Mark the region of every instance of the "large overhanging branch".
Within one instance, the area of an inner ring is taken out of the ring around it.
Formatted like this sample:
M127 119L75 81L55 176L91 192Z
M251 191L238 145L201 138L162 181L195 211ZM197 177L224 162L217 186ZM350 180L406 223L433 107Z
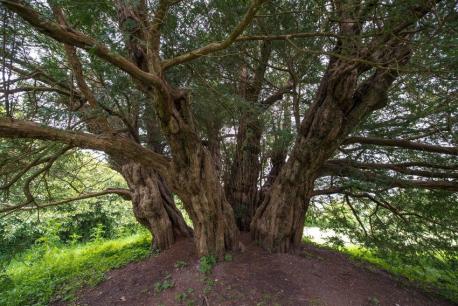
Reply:
M68 92L59 88L54 88L42 86L23 86L21 87L17 87L6 91L2 89L0 89L0 93L8 94L9 95L17 93L26 92L55 92L66 95L72 94Z
M54 163L64 154L73 147L70 145L66 145L50 157L44 166L39 169L31 174L30 176L26 178L22 189L26 199L24 203L20 206L23 206L36 203L35 198L32 193L31 188L32 183L40 176L46 172L50 170Z
M424 170L412 169L404 164L395 164L373 163L363 163L344 159L339 160L331 160L327 162L339 166L348 166L361 169L376 170L389 170L408 175L432 178L443 178L458 179L458 172L443 172Z
M319 190L314 191L313 196L321 195L340 194L346 198L351 197L359 200L366 199L376 204L375 210L369 215L369 219L375 214L377 213L379 206L391 212L395 216L399 218L404 222L409 222L409 220L405 217L409 216L413 216L419 219L450 228L447 224L441 223L433 219L415 212L405 210L405 209L397 207L391 203L386 200L379 194L374 195L373 191L369 192L363 191L353 191L352 188L336 187L332 187L327 189ZM353 214L356 211L352 210Z
M259 8L266 0L252 0L250 5L247 11L242 19L226 39L220 42L214 42L207 45L203 47L196 49L184 54L178 56L174 58L164 60L161 65L164 70L173 66L184 63L221 50L228 48L231 44L235 42L238 38L250 24Z
M275 35L243 35L239 36L236 40L237 42L246 41L257 41L261 40L264 41L287 40L295 38L301 38L324 37L339 37L339 35L331 32L302 32L298 33L283 34Z
M23 76L15 80L10 81L11 84L17 81L26 79L30 79L38 81L45 84L49 85L50 88L55 88L58 93L69 96L77 94L70 85L64 82L57 80L45 72L44 68L32 63L33 62L29 58L27 62L17 58L12 55L8 53L4 53L0 51L0 56L6 57L18 66L11 64L8 68L12 70L16 75ZM80 95L78 98L82 98Z
M343 187L332 187L324 189L319 189L313 190L311 197L325 195L330 195L339 193L343 193L345 190L345 188Z
M358 143L361 144L366 144L382 146L395 147L408 149L427 152L439 153L453 155L458 155L458 147L450 147L434 145L422 143L418 143L400 139L386 139L374 137L349 137L342 143L345 145Z
M94 94L86 82L83 73L83 66L77 54L76 49L73 45L64 44L64 48L67 60L68 63L72 71L79 89L91 107L95 108L98 104ZM51 5L54 14L56 18L60 25L64 27L68 27L68 23L63 12L61 8L57 6Z
M16 13L36 29L46 35L60 42L83 49L94 54L124 71L133 77L143 82L151 83L157 85L161 84L160 79L156 76L139 69L136 65L127 59L113 51L103 44L93 38L82 33L48 20L22 1L14 0L0 0L3 5L12 11Z
M168 174L170 162L168 158L160 154L145 148L138 144L126 138L118 137L113 137L109 135L97 136L91 134L79 132L68 131L45 126L29 121L15 120L3 117L0 121L0 137L9 138L22 138L46 140L55 141L68 144L77 147L98 150L117 156L134 159L146 166L151 167L167 178Z
M51 156L46 156L47 151L45 149L44 152L41 152L38 157L33 160L17 173L8 181L6 182L2 185L0 185L0 190L4 190L8 189L20 179L26 173L32 168L41 164L49 162L52 158Z
M131 200L131 194L128 189L118 188L109 188L102 191L97 192L93 192L83 193L78 196L67 199L52 202L44 204L33 204L33 206L26 205L29 203L17 205L8 205L4 208L0 208L0 213L9 213L15 211L32 210L36 209L40 209L58 206L81 200L97 197L109 194L116 194L120 196L126 200Z
M448 224L442 223L435 220L424 215L414 212L406 210L402 208L399 208L389 202L379 195L374 196L370 193L366 192L360 192L354 193L356 192L345 191L344 194L351 197L358 199L367 199L372 202L376 204L376 208L374 212L369 216L369 218L377 212L377 208L381 207L391 212L395 216L401 219L403 222L407 223L410 221L405 217L409 216L413 216L421 220L425 220L432 223L452 229Z
M417 188L435 190L442 190L456 192L458 191L458 181L438 180L427 180L403 179L361 170L354 167L341 165L337 165L330 163L326 163L321 169L320 176L336 176L352 178L360 181L369 182L390 188L401 188L406 189L413 188Z

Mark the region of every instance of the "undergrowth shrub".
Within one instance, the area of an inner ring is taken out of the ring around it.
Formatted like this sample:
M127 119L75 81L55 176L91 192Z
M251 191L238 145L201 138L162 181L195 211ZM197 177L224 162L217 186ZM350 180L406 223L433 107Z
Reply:
M209 256L204 256L200 258L199 271L205 274L206 274L210 273L213 269L217 262L217 261L216 257L212 255L207 255Z
M149 255L150 241L150 235L145 230L132 236L108 240L102 240L96 235L94 241L84 244L63 245L57 246L52 244L53 238L40 239L36 245L16 257L0 271L0 305L10 306L29 305L46 305L55 300L71 300L74 296L75 291L83 286L93 286L103 279L104 272L122 266L129 262L141 259Z

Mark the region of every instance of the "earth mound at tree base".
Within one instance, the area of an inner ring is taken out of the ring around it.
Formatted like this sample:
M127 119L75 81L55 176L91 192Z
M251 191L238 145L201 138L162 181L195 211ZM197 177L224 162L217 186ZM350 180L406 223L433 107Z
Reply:
M192 240L188 239L179 241L171 248L158 255L113 271L108 273L105 281L93 288L86 288L78 294L76 305L127 305L131 306L146 305L296 305L356 306L361 305L420 306L425 305L438 306L455 304L431 296L414 287L394 278L388 273L351 260L346 255L309 245L304 245L295 255L287 254L270 254L257 246L248 237L244 236L245 251L226 256L226 261L218 263L210 274L205 274L199 271L199 263ZM65 305L65 303L58 303L54 305Z

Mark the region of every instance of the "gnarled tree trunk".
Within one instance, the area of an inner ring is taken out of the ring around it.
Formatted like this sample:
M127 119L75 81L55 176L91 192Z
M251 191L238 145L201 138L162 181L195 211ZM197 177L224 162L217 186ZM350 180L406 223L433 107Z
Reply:
M183 202L185 208L193 222L196 247L199 256L214 255L222 258L227 250L235 250L238 246L238 230L236 226L233 211L226 198L219 177L217 166L211 152L205 147L196 132L189 99L187 92L173 88L164 80L164 87L162 92L155 92L154 101L157 105L162 130L170 145L172 157L172 165L171 174L169 178L171 186Z
M273 252L288 252L294 249L300 242L302 238L305 215L308 209L311 192L313 191L313 185L314 179L311 173L304 175L300 172L306 172L297 162L293 162L291 157L280 172L272 185L263 194L263 199L253 218L251 225L252 238L267 250Z
M238 228L243 231L249 231L250 223L258 205L259 198L258 193L258 180L261 167L260 163L261 141L263 129L263 124L260 118L263 108L259 99L263 83L268 62L272 52L272 47L270 42L263 42L260 49L260 63L255 69L253 78L250 82L246 65L243 65L240 72L239 89L238 95L246 101L248 105L244 115L240 118L238 131L236 141L237 141L235 155L231 166L229 175L226 177L225 188L226 195L233 208Z
M233 208L238 228L243 231L249 231L251 220L256 210L258 201L258 181L260 170L260 166L259 155L261 150L260 146L260 142L262 134L262 126L258 116L254 114L250 115L246 114L240 121L239 130L237 136L237 143L236 150L230 173L225 184L225 190L227 197Z
M175 183L181 187L176 189L194 224L195 241L199 256L211 255L215 255L221 258L227 250L235 250L238 246L238 231L234 219L233 211L226 198L215 168L215 164L209 151L204 148L200 148L191 159L191 163L185 170L177 165L175 169L176 176Z
M187 226L181 213L176 207L171 193L160 176L150 169L146 169L138 164L133 162L122 164L121 172L126 180L132 192L132 199L133 211L136 219L152 233L153 237L153 247L162 250L169 248L179 237L192 237L192 229Z
M266 249L277 252L286 252L294 249L300 241L304 224L305 213L315 180L321 167L339 146L351 130L369 114L387 103L387 92L396 76L395 72L384 69L377 69L370 78L358 84L358 73L365 71L333 57L328 66L327 72L321 81L316 100L308 110L301 124L299 134L290 157L273 184L270 191L259 208L251 224L252 236ZM409 49L401 43L395 50L397 64L405 63L408 58Z

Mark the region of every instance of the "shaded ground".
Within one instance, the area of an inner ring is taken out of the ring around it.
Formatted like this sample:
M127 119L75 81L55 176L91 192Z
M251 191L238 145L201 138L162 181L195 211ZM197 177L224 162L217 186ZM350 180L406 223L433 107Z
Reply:
M356 263L348 259L345 255L307 245L297 255L281 254L268 254L244 237L246 249L243 253L237 253L233 255L232 261L219 263L210 275L206 276L198 271L198 262L192 241L183 240L158 256L109 272L106 280L97 287L84 289L79 293L77 305L123 305L127 306L148 305L238 305L324 305L330 306L361 305L419 306L424 305L438 306L454 304L427 295L419 290L402 284L385 272L368 268L369 266Z

